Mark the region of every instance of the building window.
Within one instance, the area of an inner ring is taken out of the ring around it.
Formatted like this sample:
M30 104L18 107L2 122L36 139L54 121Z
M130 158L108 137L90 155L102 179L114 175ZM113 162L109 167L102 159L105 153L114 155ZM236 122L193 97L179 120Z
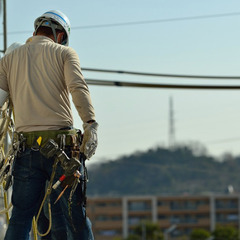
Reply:
M111 220L114 221L121 221L122 220L122 216L120 215L113 215L112 217L111 215Z
M114 230L110 229L112 230L104 230L98 231L98 233L96 234L103 236L113 236L121 234L122 233L118 230Z
M203 206L207 205L208 207L209 203L209 200L197 200L197 206Z
M219 209L237 209L238 207L238 203L236 199L224 199L226 200L221 199L217 199L216 202L216 208Z
M170 222L171 224L186 223L197 223L198 219L193 215L186 214L184 215L172 215L170 218Z
M160 220L164 220L168 218L167 217L166 215L158 215L158 219Z
M168 206L169 204L169 202L164 201L160 201L160 199L157 203L157 206Z
M103 202L98 201L100 202L95 202L95 206L98 207L121 207L122 205L123 204L119 201L112 201L108 202L102 201Z
M220 223L230 223L230 222L234 223L238 222L238 214L230 214L218 213L216 216L216 221Z
M197 209L197 202L193 201L172 201L170 204L170 208L173 210L189 210L187 209L192 210Z
M210 215L209 217L209 214L196 214L196 217L198 220L203 219L209 219Z
M144 221L150 221L151 219L151 217L149 216L130 216L128 219L128 224L131 225L136 225Z
M181 221L180 216L176 215L174 215L170 217L170 223L173 224L180 223Z
M96 220L99 221L107 221L108 220L108 216L104 215L98 215L97 217L96 215Z
M97 202L94 204L98 207L106 207L106 203L104 202Z
M131 201L133 202L129 202L128 205L128 210L131 211L143 211L150 210L151 208L151 204L150 202L142 201L144 202L138 201L134 201L136 202Z
M136 225L140 223L141 222L141 218L137 217L130 217L128 220L129 225Z
M195 216L191 215L184 215L183 219L183 223L197 223L197 220Z
M97 215L96 218L97 221L120 221L122 220L122 216L120 215Z
M238 222L238 214L227 214L227 221L230 222Z

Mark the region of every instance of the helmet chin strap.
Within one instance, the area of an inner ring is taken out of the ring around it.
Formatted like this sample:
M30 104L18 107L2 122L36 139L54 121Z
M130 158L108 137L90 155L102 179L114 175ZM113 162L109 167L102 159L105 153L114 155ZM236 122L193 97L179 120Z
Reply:
M51 22L50 21L50 26L52 30L55 42L55 43L59 43L57 41L56 31L53 27Z

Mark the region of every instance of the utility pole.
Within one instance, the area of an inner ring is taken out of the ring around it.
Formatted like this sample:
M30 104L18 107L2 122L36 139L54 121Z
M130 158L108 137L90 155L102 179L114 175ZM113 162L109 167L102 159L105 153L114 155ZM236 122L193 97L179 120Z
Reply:
M3 50L0 50L0 52L5 53L5 52L7 48L7 18L6 14L7 16L6 5L6 0L0 0L0 4L4 5L3 6L3 8L1 8L3 11Z
M172 97L170 97L169 100L169 149L171 149L175 147L175 133L174 118L173 101Z

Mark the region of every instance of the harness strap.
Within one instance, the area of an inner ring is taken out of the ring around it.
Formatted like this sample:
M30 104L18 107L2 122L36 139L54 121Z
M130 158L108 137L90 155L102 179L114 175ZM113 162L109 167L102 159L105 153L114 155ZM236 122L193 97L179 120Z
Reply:
M78 133L79 130L75 129L70 129L72 130L49 130L43 131L23 132L19 132L18 134L19 136L23 136L25 139L25 143L24 141L25 147L30 147L31 149L35 145L38 138L41 137L41 145L45 144L49 139L53 139L59 146L63 146L63 149L66 145L67 146L71 147L76 144L76 142L72 140L80 135ZM77 141L80 145L80 141L82 139L78 139L79 141ZM63 141L64 139L64 143L63 145Z

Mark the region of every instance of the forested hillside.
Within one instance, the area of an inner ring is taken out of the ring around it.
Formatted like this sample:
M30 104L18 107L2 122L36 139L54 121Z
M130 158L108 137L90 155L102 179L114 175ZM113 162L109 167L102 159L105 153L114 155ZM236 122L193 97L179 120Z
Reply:
M146 152L138 153L122 157L116 160L89 167L88 172L89 176L89 180L87 192L89 196L102 195L120 196L121 195L162 195L196 194L200 194L209 192L220 193L224 193L229 185L233 185L235 192L240 192L240 157L231 158L227 158L223 161L218 161L212 157L205 155L196 156L189 147L182 147L172 150L165 149L160 147Z

